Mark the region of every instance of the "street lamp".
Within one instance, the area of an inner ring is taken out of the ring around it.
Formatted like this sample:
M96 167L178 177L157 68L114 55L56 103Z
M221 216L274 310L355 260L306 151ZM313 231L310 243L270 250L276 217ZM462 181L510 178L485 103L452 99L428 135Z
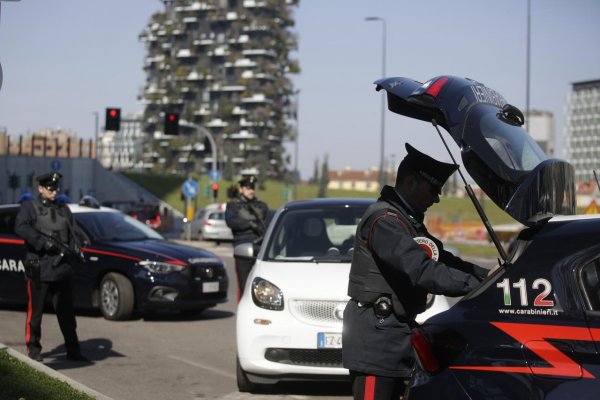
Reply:
M384 188L383 187L385 183L384 162L385 129L385 91L382 91L381 98L381 129L380 152L380 156L379 179L380 188ZM381 78L386 78L386 23L384 19L380 17L373 17L366 17L365 20L368 21L380 21L382 24L382 73Z
M295 139L294 160L294 172L293 200L298 200L298 191L297 182L299 177L298 168L298 149L299 143L298 145L299 137L299 100L300 88L294 92L296 99L295 109L296 129Z
M189 122L185 120L180 120L179 123L182 126L193 127L196 131L196 136L197 138L201 137L200 132L204 133L208 139L211 146L212 156L212 169L211 173L216 175L217 171L217 149L215 140L212 134L208 129L203 126Z

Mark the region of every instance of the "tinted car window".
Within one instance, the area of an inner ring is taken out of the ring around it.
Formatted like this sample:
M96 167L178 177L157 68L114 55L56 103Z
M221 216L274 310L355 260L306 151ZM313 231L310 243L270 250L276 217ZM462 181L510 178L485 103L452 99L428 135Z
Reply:
M581 271L581 282L585 299L587 304L587 309L591 311L600 311L600 259L596 259L583 267Z
M496 109L488 105L480 105L478 109L473 111L472 117L475 121L469 122L479 125L480 132L487 144L504 164L515 171L531 171L541 162L546 159L545 155L530 136L522 134L523 129L519 126L512 125L503 121L498 117L496 112L489 112L489 108ZM482 147L474 149L482 154L487 154L486 148Z
M164 239L161 235L144 224L125 214L109 212L101 213L78 213L74 216L77 222L86 232L92 240L120 240L125 241L129 240L154 239Z
M0 235L7 235L14 236L14 225L16 217L18 210L17 208L10 210L0 210Z

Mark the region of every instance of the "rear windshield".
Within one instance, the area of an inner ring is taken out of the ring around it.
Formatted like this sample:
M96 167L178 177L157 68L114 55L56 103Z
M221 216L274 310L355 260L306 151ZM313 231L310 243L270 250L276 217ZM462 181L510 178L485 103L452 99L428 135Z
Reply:
M493 156L502 162L504 166L514 171L530 171L547 158L533 138L520 126L511 125L498 117L498 109L494 106L482 104L472 111L467 122L467 129L465 133L465 140L482 159L489 159L488 157Z
M273 261L314 262L350 262L352 258L356 228L367 207L363 206L342 206L336 207L316 208L284 211L277 220L265 253L265 259Z

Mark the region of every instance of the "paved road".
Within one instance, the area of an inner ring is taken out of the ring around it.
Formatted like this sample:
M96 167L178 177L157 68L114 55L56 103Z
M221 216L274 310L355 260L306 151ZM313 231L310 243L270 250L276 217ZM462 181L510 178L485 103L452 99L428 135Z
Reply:
M53 314L45 314L43 324L43 353L46 365L51 367L95 390L115 399L166 399L171 400L186 399L260 399L283 400L292 399L339 400L352 398L347 384L281 384L266 394L256 395L237 392L235 373L235 284L230 284L229 302L207 311L198 317L183 317L176 313L145 316L127 322L111 322L94 313L78 316L78 332L84 352L95 362L91 365L75 365L64 360L64 348L56 319ZM24 334L25 313L20 310L4 310L0 311L0 341L20 352L25 353ZM234 278L231 244L218 245L202 243L223 257L227 263L229 276Z

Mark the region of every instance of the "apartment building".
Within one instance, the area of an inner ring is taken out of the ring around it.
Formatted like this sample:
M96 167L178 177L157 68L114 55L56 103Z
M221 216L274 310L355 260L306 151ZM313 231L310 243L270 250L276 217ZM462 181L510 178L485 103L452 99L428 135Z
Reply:
M593 171L600 175L600 80L574 82L567 99L566 112L566 122L565 131L567 160L575 167L575 181L593 182L595 185Z
M183 158L196 160L196 168L210 168L212 158L205 146L194 146L195 142L204 143L205 129L213 136L217 149L217 163L219 170L233 170L237 174L248 168L258 170L261 175L281 178L285 172L287 159L283 143L287 140L293 140L296 92L288 76L299 71L298 62L290 58L290 53L297 48L297 41L292 29L294 22L292 11L298 0L165 0L165 11L154 14L139 39L148 47L144 67L147 77L140 98L144 105L143 128L157 143L152 152L164 165L165 169L178 168L177 163L182 157L178 150L185 148ZM164 146L164 113L178 113L180 117L180 133L172 145Z

